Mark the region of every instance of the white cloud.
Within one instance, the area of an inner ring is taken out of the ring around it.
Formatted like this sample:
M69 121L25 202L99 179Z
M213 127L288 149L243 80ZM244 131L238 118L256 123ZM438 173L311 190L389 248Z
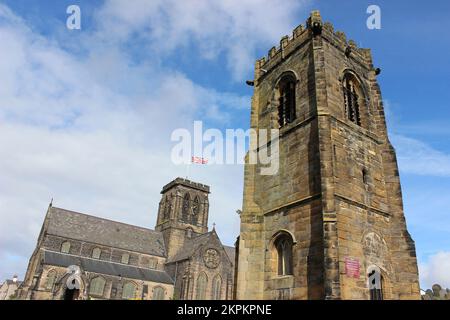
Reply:
M160 0L142 0L134 1L131 7L126 1L118 0L109 0L98 15L102 30L108 30L108 35L114 35L117 40L122 41L137 32L152 45L152 49L158 52L166 53L192 44L204 58L217 58L221 53L225 53L227 59L226 63L236 80L241 80L254 66L254 55L257 48L269 48L278 43L282 35L291 33L293 28L300 23L297 19L300 10L310 0L284 0L281 6L279 1L265 0L248 0L244 1L236 0L215 1L201 0L196 1Z
M402 172L419 175L439 176L450 177L450 155L441 151L435 149L423 142L419 140L399 135L391 135L391 139L397 152L397 156L401 173Z
M440 284L444 288L450 288L450 252L441 251L429 257L426 263L419 264L420 283L422 290L431 289L432 284Z
M0 147L2 153L0 160L0 257L1 261L0 280L16 273L23 275L35 244L49 201L53 196L55 205L70 209L152 228L155 222L161 187L175 177L185 175L186 168L172 165L170 161L170 134L174 128L190 126L195 118L217 122L229 119L229 112L249 108L250 98L199 86L180 72L149 63L150 59L137 64L118 44L93 42L100 36L85 36L80 43L87 54L77 55L65 50L62 44L37 34L19 17L15 15L4 5L0 5L0 49L2 56L0 63ZM233 244L238 231L238 217L234 211L241 206L242 186L242 168L238 166L204 166L191 169L190 178L212 185L210 222L216 222L218 231L225 243Z

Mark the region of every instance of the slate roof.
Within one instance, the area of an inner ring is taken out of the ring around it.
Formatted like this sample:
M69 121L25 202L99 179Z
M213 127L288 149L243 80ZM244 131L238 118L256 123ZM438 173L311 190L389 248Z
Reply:
M47 233L54 235L98 244L127 250L165 257L166 253L164 241L162 233L152 230L119 222L109 220L76 212L71 211L55 207L50 207L48 215L48 222Z
M199 246L207 244L209 242L212 231L201 235L197 236L186 241L182 249L170 259L166 262L169 263L188 259L189 257L193 256L194 253Z
M236 251L235 247L225 246L224 247L224 248L228 256L233 264L234 266L235 262L235 249Z
M44 250L43 259L43 264L65 267L72 265L76 265L80 267L85 271L122 277L140 280L150 281L160 283L173 284L174 282L172 278L167 273L163 271L141 268L133 266L106 261L105 261L56 252Z
M187 240L181 250L170 259L166 263L171 263L188 259L193 256L196 250L201 246L207 245L210 241L211 237L215 231L211 231L206 233ZM234 266L235 258L235 247L224 246L223 247L231 262Z

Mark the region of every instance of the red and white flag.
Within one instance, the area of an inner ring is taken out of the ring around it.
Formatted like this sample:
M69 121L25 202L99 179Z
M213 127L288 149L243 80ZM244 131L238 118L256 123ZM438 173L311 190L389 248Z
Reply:
M203 164L207 164L208 162L208 160L204 158L200 157L196 157L192 156L192 160L191 161L192 163Z

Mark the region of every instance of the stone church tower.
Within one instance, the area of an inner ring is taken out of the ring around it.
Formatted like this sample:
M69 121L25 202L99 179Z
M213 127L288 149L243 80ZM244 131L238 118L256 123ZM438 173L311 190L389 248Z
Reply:
M174 298L185 300L229 300L233 298L233 291L235 248L223 245L216 232L215 227L208 232L209 199L210 187L206 185L181 178L177 178L162 188L157 221L155 230L161 232L164 239L167 255L165 269L174 280Z
M155 230L162 232L167 248L167 256L169 260L183 247L185 240L200 235L205 234L208 230L209 203L208 196L210 192L210 187L205 185L181 178L177 178L164 186L161 192L162 196L159 206L157 221Z
M298 26L291 37L282 37L279 48L272 47L267 58L258 59L255 68L254 89L251 111L251 129L279 129L279 171L274 175L260 175L261 165L246 164L240 238L238 242L238 258L236 292L238 299L420 299L418 273L414 242L407 230L403 209L401 189L395 151L388 138L381 94L376 78L380 71L373 66L370 50L359 48L341 32L335 32L331 24L322 22L319 12L315 11L307 21L306 28ZM379 273L375 286L372 276Z

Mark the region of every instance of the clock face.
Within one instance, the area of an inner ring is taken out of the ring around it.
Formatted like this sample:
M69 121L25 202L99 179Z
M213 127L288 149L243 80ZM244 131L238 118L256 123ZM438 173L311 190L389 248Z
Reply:
M220 254L216 249L210 248L208 249L206 249L204 253L203 258L205 265L209 268L217 268L220 262Z

